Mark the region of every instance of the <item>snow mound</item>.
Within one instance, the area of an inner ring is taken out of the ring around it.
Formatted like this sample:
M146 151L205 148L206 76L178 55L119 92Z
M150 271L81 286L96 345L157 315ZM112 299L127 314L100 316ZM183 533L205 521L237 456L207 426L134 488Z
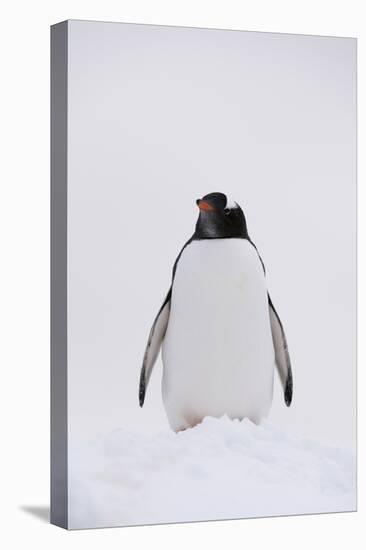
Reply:
M101 527L161 523L329 512L352 511L356 509L356 465L354 455L347 451L288 436L266 422L257 427L248 420L233 421L225 417L218 419L208 417L195 428L177 434L169 430L153 437L118 430L94 443L69 451L69 528Z

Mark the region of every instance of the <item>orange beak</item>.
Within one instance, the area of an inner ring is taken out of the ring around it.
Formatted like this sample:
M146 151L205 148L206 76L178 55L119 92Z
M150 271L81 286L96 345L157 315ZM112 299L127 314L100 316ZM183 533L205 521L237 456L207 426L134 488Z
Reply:
M200 199L199 198L196 202L196 203L200 210L210 211L214 210L214 207L212 206L207 202Z

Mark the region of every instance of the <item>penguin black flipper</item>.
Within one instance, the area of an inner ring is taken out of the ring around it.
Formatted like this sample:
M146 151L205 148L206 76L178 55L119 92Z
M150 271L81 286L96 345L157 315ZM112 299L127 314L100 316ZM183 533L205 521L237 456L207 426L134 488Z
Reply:
M268 298L270 321L275 354L275 361L276 365L284 391L284 398L285 402L288 407L291 405L293 394L293 380L291 364L286 337L282 323L278 314L273 304L269 293L267 293ZM250 239L249 234L247 238L257 252L260 261L265 275L266 275L265 265L254 242Z
M195 236L192 236L184 245L181 250L174 263L172 273L172 283L167 295L155 319L150 332L144 355L143 364L141 369L139 387L139 402L141 408L144 403L147 386L151 375L152 370L158 356L166 331L169 319L172 292L173 284L176 271L179 260L185 248L191 243Z
M168 293L154 321L150 331L145 351L140 375L139 390L139 402L141 408L144 403L147 386L151 375L152 370L158 356L164 338L168 323L170 310L172 288L170 288Z
M268 293L268 298L270 321L275 354L275 360L277 368L284 391L284 397L286 405L289 407L291 404L293 392L293 381L291 364L286 337L280 318L273 304L269 294Z

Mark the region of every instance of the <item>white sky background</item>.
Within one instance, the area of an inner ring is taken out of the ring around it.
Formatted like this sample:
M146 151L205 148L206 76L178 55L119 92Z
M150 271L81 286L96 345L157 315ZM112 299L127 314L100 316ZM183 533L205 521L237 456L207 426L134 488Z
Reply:
M160 395L161 361L156 364L143 410L138 405L138 377L149 328L170 285L171 267L182 245L192 234L197 215L195 199L213 190L228 193L243 207L251 236L265 261L270 292L286 330L294 371L294 403L286 409L277 377L270 421L279 427L335 445L351 447L355 444L355 359L355 291L356 105L355 40L349 39L71 21L69 29L69 187L68 195L69 247L68 343L69 427L72 442L121 427L152 434L168 427Z

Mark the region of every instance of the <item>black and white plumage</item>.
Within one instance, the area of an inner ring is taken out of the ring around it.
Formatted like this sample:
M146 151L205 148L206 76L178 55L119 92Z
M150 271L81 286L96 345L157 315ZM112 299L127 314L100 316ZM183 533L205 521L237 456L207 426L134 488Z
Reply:
M173 267L172 284L151 328L140 374L139 401L143 407L147 387L154 364L162 346L163 370L163 399L170 426L176 431L194 426L206 416L221 416L225 414L232 418L248 418L257 423L268 414L272 402L274 365L276 365L284 391L285 404L291 405L293 386L291 365L285 333L279 316L273 305L266 286L264 264L248 234L245 216L239 205L231 201L222 193L210 193L197 201L199 215L194 234L183 247Z

